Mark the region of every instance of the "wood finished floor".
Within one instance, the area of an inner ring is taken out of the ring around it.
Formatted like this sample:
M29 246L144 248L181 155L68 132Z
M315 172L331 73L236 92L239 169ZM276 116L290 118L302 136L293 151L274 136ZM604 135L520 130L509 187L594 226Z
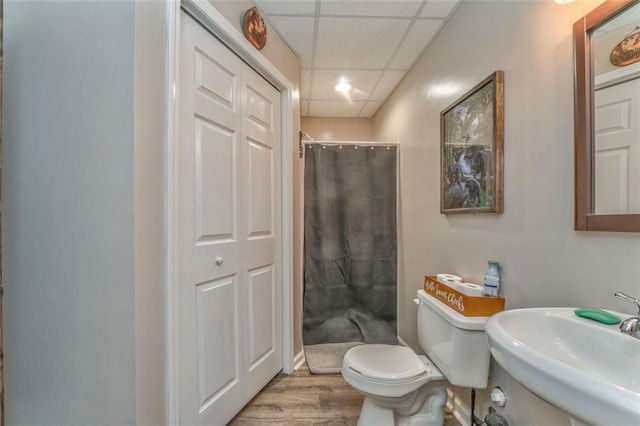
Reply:
M275 377L228 425L232 426L287 425L342 426L356 426L363 399L362 395L351 388L344 380L340 374L322 375L315 375L310 373L306 365L289 376L283 375ZM444 426L461 426L452 415L448 414Z
M362 395L352 389L342 378L340 374L324 375L311 374L306 364L289 376L283 375L274 378L229 424L235 426L282 425L356 425L363 399Z

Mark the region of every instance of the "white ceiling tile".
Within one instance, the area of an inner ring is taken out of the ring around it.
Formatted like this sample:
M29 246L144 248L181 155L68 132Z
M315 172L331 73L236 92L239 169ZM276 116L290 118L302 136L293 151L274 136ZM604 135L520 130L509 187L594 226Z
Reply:
M335 117L371 117L380 107L401 80L409 67L413 65L445 21L453 12L461 0L251 0L257 5L273 28L295 52L300 58L300 107L302 116ZM355 87L348 100L333 89L340 76L345 76ZM414 22L417 13L421 16Z
M439 29L443 21L435 19L422 19L416 21L390 64L388 68L395 69L406 69L410 68L432 39Z
M302 99L308 99L310 96L310 79L311 69L301 69L300 74L300 95Z
M310 67L312 63L313 41L313 31L315 18L311 17L296 17L272 16L267 18L274 28L301 59L301 66L306 67Z
M265 14L292 15L315 15L316 1L314 0L252 0L253 4L257 6L259 10Z
M319 101L313 100L309 102L309 117L358 117L360 111L365 103L364 101L345 102L343 101Z
M367 102L364 107L360 113L359 117L364 118L370 118L376 113L383 103L383 101L376 101L372 102Z
M407 29L410 21L406 20L373 18L320 18L319 23L316 51L315 66L320 68L383 69L396 49Z
M369 99L374 100L385 100L400 82L406 73L405 71L389 70L384 73L378 84L372 93Z
M394 17L412 17L416 14L423 0L352 0L348 1L340 0L321 0L320 13L322 16L331 15L354 16L371 16Z
M421 17L426 18L447 18L460 2L460 0L427 0L427 2L421 13Z
M366 100L372 91L380 77L381 71L348 71L326 70L316 70L314 73L310 99L320 100L345 100L345 95L336 92L334 88L337 83L343 78L351 84L353 88L350 94L351 100Z

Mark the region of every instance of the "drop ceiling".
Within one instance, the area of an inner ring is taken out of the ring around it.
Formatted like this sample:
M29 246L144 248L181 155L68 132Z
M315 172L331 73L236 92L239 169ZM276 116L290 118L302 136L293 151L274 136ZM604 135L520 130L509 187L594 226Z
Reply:
M267 21L299 57L301 65L300 83L301 113L303 117L355 117L368 118L373 116L399 83L456 8L461 0L252 0ZM342 79L347 80L353 87L350 93L346 95L335 92L334 87Z

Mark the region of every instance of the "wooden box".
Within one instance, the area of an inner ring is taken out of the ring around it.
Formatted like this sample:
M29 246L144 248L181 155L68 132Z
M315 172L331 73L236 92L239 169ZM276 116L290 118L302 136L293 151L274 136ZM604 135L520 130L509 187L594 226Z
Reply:
M465 316L490 316L505 309L505 300L503 297L469 296L454 289L443 283L437 281L436 277L426 275L424 283L424 290L429 294Z

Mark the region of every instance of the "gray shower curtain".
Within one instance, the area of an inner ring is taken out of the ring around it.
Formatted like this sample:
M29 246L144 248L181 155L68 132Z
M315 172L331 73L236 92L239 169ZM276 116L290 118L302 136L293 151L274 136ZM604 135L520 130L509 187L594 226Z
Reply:
M328 343L355 342L396 344L397 295L396 172L397 147L393 146L366 146L349 145L335 146L314 144L305 148L304 294L303 319L303 340L305 345Z

